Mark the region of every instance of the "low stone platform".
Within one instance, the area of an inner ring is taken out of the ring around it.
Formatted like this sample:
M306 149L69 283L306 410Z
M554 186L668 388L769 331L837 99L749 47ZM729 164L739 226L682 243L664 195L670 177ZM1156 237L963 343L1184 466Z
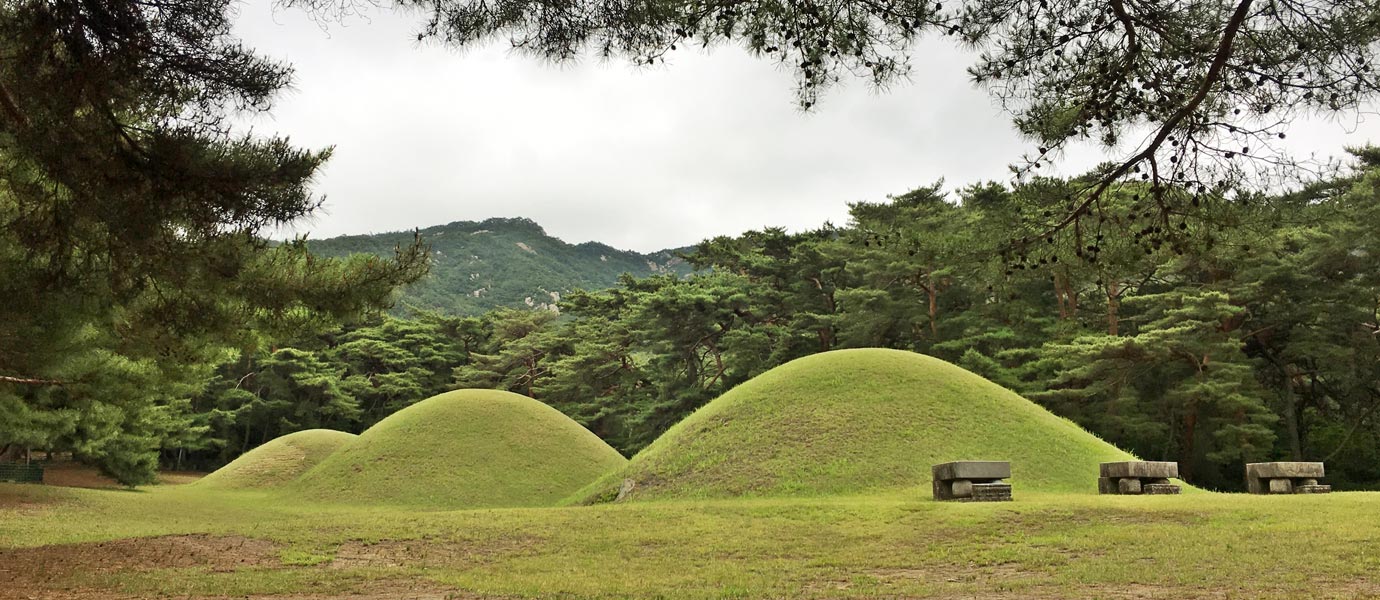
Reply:
M1248 492L1255 494L1306 494L1329 493L1332 486L1319 484L1318 480L1324 476L1324 462L1270 462L1268 463L1250 463L1246 465L1246 475Z
M970 501L1012 501L1011 485L1002 481L1011 477L1010 463L1003 461L956 461L932 466L933 484L933 495L936 500L947 501L951 500Z
M1012 501L1012 485L1005 483L977 483L972 485L972 496L966 500L977 502L985 502Z
M1161 495L1178 494L1182 491L1179 485L1167 484L1144 484L1142 494L1147 495Z
M1156 461L1123 461L1125 462L1102 463L1099 470L1098 487L1100 494L1134 495L1154 495L1177 494L1181 491L1179 486L1171 483L1169 479L1178 477L1178 466L1176 462Z

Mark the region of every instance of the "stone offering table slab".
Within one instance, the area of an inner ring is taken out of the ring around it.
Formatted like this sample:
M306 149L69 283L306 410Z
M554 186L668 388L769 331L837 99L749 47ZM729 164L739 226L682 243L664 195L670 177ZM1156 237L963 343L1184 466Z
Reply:
M1101 463L1098 481L1099 494L1146 495L1178 494L1181 490L1179 486L1171 483L1169 479L1178 477L1178 464L1174 462L1158 461L1125 461L1123 462Z
M1331 486L1319 484L1319 480L1324 476L1324 462L1270 462L1268 463L1250 463L1246 465L1246 473L1248 492L1255 494L1290 494L1297 493L1304 494L1327 493L1331 492Z
M1003 461L956 461L932 466L933 484L933 495L936 500L984 501L1012 501L1011 485L1002 481L1011 477L1010 463Z

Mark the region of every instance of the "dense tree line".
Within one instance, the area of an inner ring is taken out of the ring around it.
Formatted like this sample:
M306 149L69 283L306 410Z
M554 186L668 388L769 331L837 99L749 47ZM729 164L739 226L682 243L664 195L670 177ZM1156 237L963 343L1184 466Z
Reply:
M690 276L625 277L611 290L579 292L563 300L561 317L548 311L500 310L475 318L421 312L410 318L390 317L303 340L222 366L216 383L193 404L207 416L218 451L195 454L203 461L220 462L274 436L311 426L359 430L412 402L457 387L501 388L525 394L557 407L625 453L633 454L690 412L741 382L796 357L846 347L894 347L939 356L1009 387L1145 458L1179 461L1189 481L1221 489L1239 488L1243 462L1270 459L1326 460L1335 483L1367 487L1379 483L1380 336L1376 334L1380 297L1380 243L1372 229L1380 214L1380 153L1363 151L1356 172L1285 196L1212 193L1184 201L1196 214L1166 219L1138 185L1126 185L1076 237L1044 239L1038 255L1007 243L1030 227L1024 215L1055 210L1074 181L1040 179L1013 189L991 183L945 193L937 183L876 203L853 203L848 225L798 233L769 229L707 240L687 257L701 270Z

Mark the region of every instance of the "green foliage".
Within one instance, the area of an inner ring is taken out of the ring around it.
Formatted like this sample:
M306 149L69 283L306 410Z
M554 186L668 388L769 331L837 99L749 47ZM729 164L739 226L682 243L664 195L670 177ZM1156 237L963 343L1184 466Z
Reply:
M331 327L389 306L393 289L425 273L425 256L417 244L398 248L391 256L328 260L310 256L302 243L270 244L260 234L310 215L320 202L308 189L312 178L331 152L296 149L284 139L237 134L230 118L240 110L268 110L274 95L289 83L290 68L254 54L230 35L234 3L224 0L74 2L23 1L0 5L0 50L7 56L0 77L0 283L0 410L15 419L0 426L0 445L70 451L128 485L152 480L160 449L207 447L208 420L190 415L189 402L207 380L207 369L227 353L308 328Z
M1047 345L1045 359L1060 363L1050 391L1033 396L1075 403L1089 427L1125 442L1132 448L1161 449L1165 454L1153 458L1176 460L1184 476L1193 479L1202 470L1218 465L1240 466L1268 458L1275 438L1271 425L1277 420L1253 376L1253 366L1244 351L1239 332L1224 331L1221 324L1242 315L1244 309L1231 305L1227 296L1219 292L1180 290L1129 298L1128 306L1143 307L1144 320L1136 335L1122 337L1101 335L1080 337L1068 343ZM1213 473L1215 482L1230 477Z
M206 419L214 445L183 445L185 459L196 465L219 466L253 447L300 429L324 427L344 431L360 431L389 415L420 400L450 389L450 371L458 364L464 364L487 334L480 319L447 317L432 313L419 313L409 320L385 315L320 334L299 337L293 344L262 355L254 352L242 353L221 364L205 390L195 397L194 409Z
M484 320L492 325L492 332L488 340L493 353L472 352L468 364L455 368L454 379L456 386L463 388L488 388L514 391L532 397L534 387L549 371L543 360L558 344L554 338L557 334L549 325L555 321L557 315L548 311L525 311L514 309L507 309L493 312Z

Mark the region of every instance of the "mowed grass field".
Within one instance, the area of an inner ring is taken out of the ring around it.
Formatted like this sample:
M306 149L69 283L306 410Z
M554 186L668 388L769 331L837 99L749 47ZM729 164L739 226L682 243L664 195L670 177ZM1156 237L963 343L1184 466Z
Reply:
M0 597L273 597L454 598L510 597L825 598L879 597L1118 598L1355 598L1380 596L1380 494L1355 493L1278 497L1201 493L1171 497L1109 497L1086 493L1023 492L1011 503L940 503L929 500L927 488L865 497L642 501L590 506L439 511L284 502L282 497L255 491L215 492L190 486L166 486L131 492L0 484Z

